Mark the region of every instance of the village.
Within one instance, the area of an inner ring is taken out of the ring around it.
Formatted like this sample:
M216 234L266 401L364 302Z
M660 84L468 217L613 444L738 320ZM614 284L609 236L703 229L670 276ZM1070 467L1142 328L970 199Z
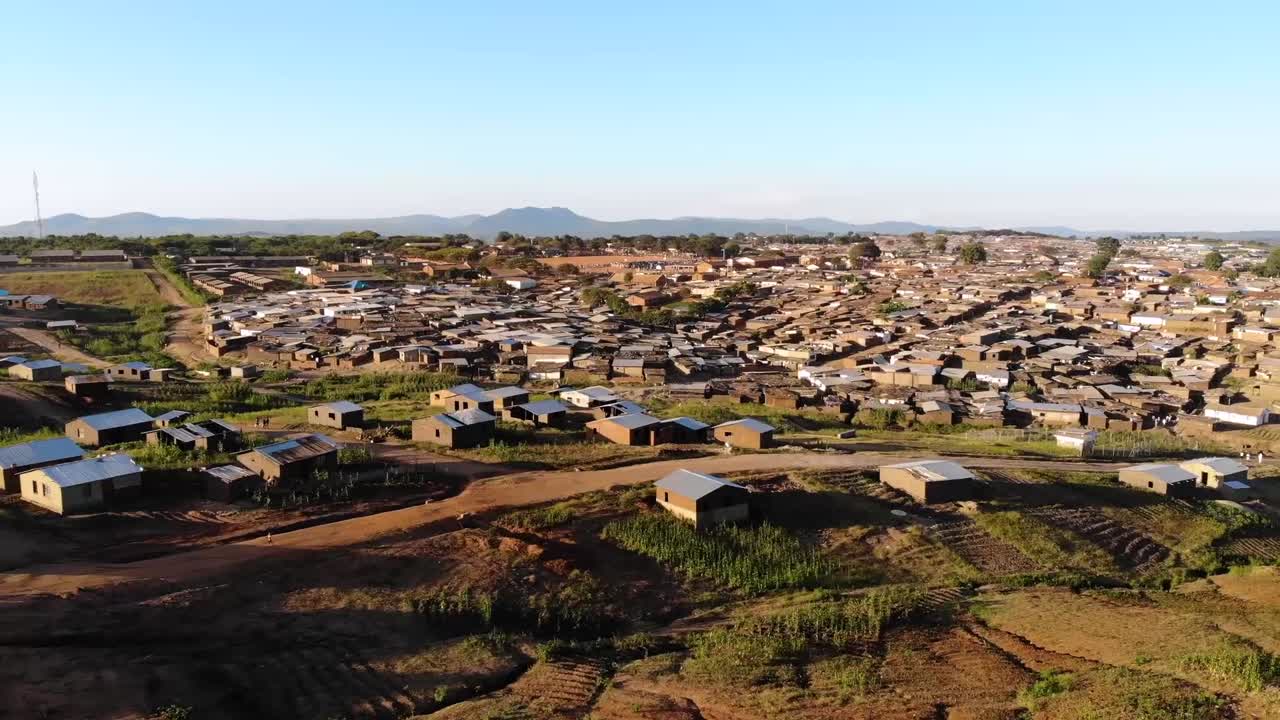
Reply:
M1047 641L1019 625L1025 604L1063 602L1059 592L1171 592L1181 585L1280 562L1280 434L1269 427L1280 403L1280 282L1266 275L1267 247L1160 238L1105 242L1019 233L845 238L721 238L707 254L610 244L584 253L518 238L407 243L395 251L350 251L342 261L298 255L131 256L122 251L0 257L1 399L11 404L0 455L5 521L0 596L65 603L131 603L102 591L125 586L150 599L239 577L269 577L259 591L221 601L273 623L254 603L350 612L357 586L301 596L354 547L375 548L356 562L370 587L394 588L369 608L399 603L431 618L411 631L369 618L344 621L404 654L403 631L437 653L458 652L452 622L486 648L471 670L406 669L365 649L349 662L324 649L279 659L286 674L336 672L335 687L263 692L260 678L224 667L241 651L219 646L218 690L186 675L160 695L231 718L245 701L259 717L329 717L701 717L657 696L757 718L770 692L804 708L797 717L888 717L894 643L941 643L950 631L982 638L973 662L1031 685L1030 671L1076 662L1030 655ZM846 613L868 592L890 607L873 633L856 636L858 676L822 676L844 644L755 658L716 632L763 633L746 615L774 612L769 600L802 591L845 593ZM94 272L143 274L169 303L160 350L140 359L92 354L97 309L52 279ZM1023 699L953 678L906 703L921 712L940 704L1012 718ZM1228 679L1199 682L1182 658L1158 658L1162 693L1181 698L1198 686L1241 708L1265 707L1270 697ZM620 635L599 643L611 623L645 635L643 654L675 654L685 670L650 675ZM752 701L728 691L742 683L699 668L729 659L765 693ZM402 588L383 551L439 566ZM955 626L938 614L973 603L1017 608ZM11 697L75 717L77 701L17 692ZM789 672L813 673L818 690L786 678ZM477 593L500 609L478 620ZM120 701L132 709L151 700L127 690ZM1103 689L1094 665L1072 671ZM528 603L565 604L566 616ZM496 631L520 636L491 647Z

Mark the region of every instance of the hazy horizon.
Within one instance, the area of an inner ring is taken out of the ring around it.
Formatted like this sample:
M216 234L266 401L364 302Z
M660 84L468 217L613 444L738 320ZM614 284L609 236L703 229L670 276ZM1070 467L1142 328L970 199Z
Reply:
M1269 50L1280 9L1260 2L1211 9L1186 3L1080 3L1049 9L1006 1L964 4L929 2L902 9L848 2L750 8L728 3L658 3L628 10L571 1L536 7L506 2L476 10L396 2L344 9L292 2L185 7L146 2L112 6L81 2L13 7L0 37L5 47L0 131L9 141L0 171L0 225L33 220L31 170L40 172L43 216L71 213L97 218L131 211L192 218L303 219L488 214L510 207L564 207L603 221L691 216L753 219L826 217L853 223L900 221L949 226L1066 226L1084 230L1233 231L1280 229L1280 143L1273 120L1280 105L1280 55Z

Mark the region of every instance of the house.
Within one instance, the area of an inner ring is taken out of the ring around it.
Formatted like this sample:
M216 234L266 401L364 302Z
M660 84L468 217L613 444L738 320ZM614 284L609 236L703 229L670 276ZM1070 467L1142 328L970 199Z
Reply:
M608 389L602 386L592 386L586 388L563 391L560 395L561 400L575 407L587 409L600 405L616 402L619 398Z
M1207 457L1187 461L1180 463L1180 467L1195 476L1197 485L1220 490L1225 483L1234 482L1247 484L1248 476L1248 467L1234 459L1223 457Z
M311 434L259 447L237 456L237 462L255 473L265 481L268 487L286 486L313 477L318 473L333 475L337 469L339 444L329 437L318 434Z
M105 456L52 465L22 473L19 477L22 499L43 508L62 515L85 512L101 509L114 498L141 490L142 470L128 455L113 454Z
M1265 405L1246 403L1236 403L1225 405L1214 403L1206 403L1204 410L1204 415L1217 421L1237 425L1256 427L1270 423L1270 409Z
M477 447L490 441L493 437L496 426L497 417L480 409L472 408L455 412L438 414L414 420L412 427L412 440L431 443L454 449Z
M1091 454L1096 443L1098 435L1097 431L1084 429L1065 429L1055 432L1054 436L1057 446L1077 451L1083 456Z
M226 502L232 502L237 499L251 494L254 487L262 484L262 478L247 468L237 465L224 465L204 469L203 473L205 480L205 495L210 499Z
M364 409L358 404L348 401L337 401L308 408L308 424L343 429L361 427L364 422Z
M592 421L586 424L588 438L601 437L617 444L632 446L646 446L652 444L653 430L664 422L660 419L644 414L629 414L620 416Z
M240 448L241 432L237 427L219 420L209 420L201 423L188 423L180 426L173 424L157 428L144 435L146 442L153 445L174 445L184 450L202 450L208 452L230 451Z
M144 433L152 429L154 419L142 410L135 408L120 410L86 416L68 422L65 426L65 434L80 445L89 446L101 446L140 440Z
M153 418L153 427L158 428L166 428L175 426L183 422L192 415L190 412L182 410L172 410L161 414Z
M651 441L653 445L672 443L673 444L689 444L706 443L710 425L688 417L678 417L665 420L652 430Z
M482 394L492 401L494 410L501 411L517 405L528 403L530 398L530 393L521 387L508 386L486 391Z
M108 367L104 372L110 379L115 380L138 382L146 381L151 379L152 368L149 364L142 362L134 361Z
M1195 490L1197 475L1174 464L1154 463L1146 463L1119 470L1118 478L1120 482L1131 487L1150 491L1163 495L1175 497L1184 497L1189 495Z
M567 418L568 408L558 400L551 399L526 403L507 408L503 412L504 418L511 421L530 423L537 426L563 427Z
M230 368L229 374L231 378L248 380L258 377L262 374L259 367L255 365L238 365Z
M744 418L715 425L712 429L712 436L715 441L735 448L758 449L766 449L774 446L774 438L775 428L759 420L752 418Z
M84 458L84 451L69 438L54 438L41 440L0 448L0 490L11 493L19 492L18 476L22 473L39 468Z
M965 500L973 497L975 486L975 478L968 470L953 462L942 460L921 460L884 466L879 469L881 482L909 495L918 501L927 504Z
M431 405L444 407L451 412L475 409L490 414L495 412L495 401L482 388L468 383L432 393Z
M64 385L67 392L84 399L95 401L107 398L110 394L110 379L104 375L73 375L65 378Z
M62 365L59 361L46 359L29 361L11 366L8 370L9 376L30 381L54 381L60 379L62 375Z
M681 469L672 472L655 483L657 503L678 518L694 523L696 528L701 529L720 524L744 522L750 518L749 491L744 487L711 475Z

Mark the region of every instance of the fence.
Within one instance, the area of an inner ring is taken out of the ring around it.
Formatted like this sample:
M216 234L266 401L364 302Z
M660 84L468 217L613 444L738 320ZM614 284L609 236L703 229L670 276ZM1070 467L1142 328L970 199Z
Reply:
M1222 452L1222 448L1214 444L1195 438L1178 437L1157 431L1112 432L1100 431L1093 446L1081 452L1081 456L1104 459L1132 459L1189 455L1200 455ZM1005 443L1051 443L1068 451L1072 448L1059 446L1055 431L1042 428L990 428L967 433L966 437L983 441Z

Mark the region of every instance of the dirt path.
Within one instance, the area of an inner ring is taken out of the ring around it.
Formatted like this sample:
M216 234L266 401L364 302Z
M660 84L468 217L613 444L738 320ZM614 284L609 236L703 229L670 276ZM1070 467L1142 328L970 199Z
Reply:
M87 354L72 346L61 342L52 333L42 330L12 326L7 326L7 330L17 336L48 351L53 357L61 361L82 364L91 368L100 369L108 367L109 363Z
M0 574L0 601L14 601L40 594L64 594L131 581L160 580L183 583L225 571L245 562L298 551L317 551L344 547L468 514L552 501L609 487L653 482L679 467L710 473L816 468L849 469L870 468L904 459L900 456L877 454L774 453L768 454L721 456L655 462L606 470L583 472L531 472L506 475L475 483L458 495L440 502L351 519L275 535L270 542L264 538L118 565L64 564L26 568L21 571ZM1091 470L1098 471L1115 470L1116 464L1028 460L1011 458L950 458L972 468L1035 468L1065 471Z
M145 269L144 272L166 303L178 309L166 315L171 324L166 339L166 353L190 366L194 366L211 359L202 349L202 321L204 313L204 308L192 306L181 293L164 274L154 269Z
M0 424L18 426L39 426L46 420L61 424L79 417L82 413L79 409L57 402L26 387L13 383L0 383L0 407L4 408L7 417L0 419Z

